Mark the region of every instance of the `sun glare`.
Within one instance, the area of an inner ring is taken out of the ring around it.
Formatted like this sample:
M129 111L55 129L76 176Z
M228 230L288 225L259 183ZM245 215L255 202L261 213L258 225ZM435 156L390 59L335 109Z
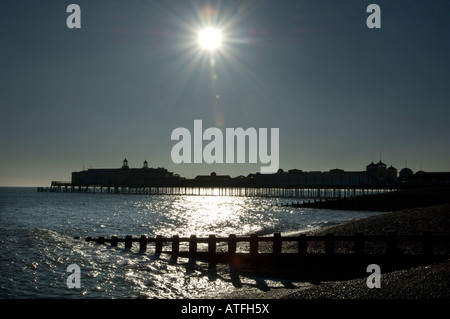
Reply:
M213 51L219 48L221 44L222 40L222 36L221 32L217 29L213 28L208 28L201 31L200 30L199 37L199 43L200 47L206 50Z

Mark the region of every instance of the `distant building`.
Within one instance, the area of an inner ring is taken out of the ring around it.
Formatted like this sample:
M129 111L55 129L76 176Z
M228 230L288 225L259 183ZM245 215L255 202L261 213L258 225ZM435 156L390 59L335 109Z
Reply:
M406 168L404 168L400 171L399 176L402 178L409 177L413 175L413 171L411 169L404 167Z
M214 172L213 172L209 175L199 175L195 177L195 180L202 181L226 181L231 179L232 178L228 175L218 175Z
M372 177L376 177L378 172L378 170L377 165L373 163L373 161L368 165L366 167L366 171L368 175Z
M284 170L280 168L276 173L268 174L255 173L232 178L228 175L218 175L214 172L208 175L199 175L192 179L181 178L178 174L174 174L163 168L150 168L146 159L141 168L129 168L128 159L124 159L121 168L103 169L90 169L72 173L72 182L65 184L75 187L134 187L138 188L147 187L226 187L284 187L289 188L328 187L394 187L404 185L408 186L437 185L450 185L450 173L443 172L429 173L421 171L414 174L412 170L405 167L398 174L396 168L392 166L388 167L381 160L377 163L372 162L366 166L366 170L358 171L347 171L337 168L326 171L305 171L298 169Z
M72 172L72 186L88 186L111 187L143 187L157 185L164 185L179 179L179 176L175 175L164 168L149 168L147 160L144 162L142 168L129 168L127 158L123 162L122 167L117 169L90 169L79 172Z
M450 172L425 172L421 170L415 173L409 168L405 167L400 171L398 180L400 185L419 186L445 186L450 185Z
M395 168L391 165L386 171L386 181L389 183L395 183L397 180L398 176L397 169Z
M429 172L419 171L414 174L409 176L409 183L413 185L417 185L430 186L430 185L437 186L450 185L450 172Z
M366 166L366 172L368 176L369 183L374 184L391 184L397 182L397 169L391 165L388 169L387 165L380 160L377 164L372 162Z
M387 167L385 163L384 164L381 160L376 164L377 168L377 176L380 178L385 179L386 177L386 169Z
M287 172L280 170L274 174L262 174L258 173L254 174L249 174L247 178L252 181L251 185L269 186L292 187L336 186L353 186L368 185L368 180L367 173L363 171L346 171L336 168L327 172L317 171L306 172L301 170L296 169L288 170Z

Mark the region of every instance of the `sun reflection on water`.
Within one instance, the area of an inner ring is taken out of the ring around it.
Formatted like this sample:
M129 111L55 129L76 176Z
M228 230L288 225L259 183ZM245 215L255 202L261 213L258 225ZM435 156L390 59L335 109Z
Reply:
M248 219L254 217L256 212L262 208L252 206L245 198L241 198L226 196L191 196L182 198L182 200L173 203L175 211L179 212L176 219L182 224L178 226L178 231L182 230L183 235L189 235L206 236L210 234L221 236L227 236L230 234L240 234L248 232L252 230L251 223ZM248 214L249 211L253 211L253 214Z
M205 236L213 234L217 236L227 236L231 234L240 235L248 235L252 233L267 234L278 229L281 217L279 208L275 207L273 199L261 199L257 200L247 197L228 196L219 194L220 190L211 189L208 194L189 196L182 195L140 198L129 203L133 208L134 213L130 215L130 234L135 235L144 234L148 236L162 235L164 237L170 237L176 235L185 237L190 235Z

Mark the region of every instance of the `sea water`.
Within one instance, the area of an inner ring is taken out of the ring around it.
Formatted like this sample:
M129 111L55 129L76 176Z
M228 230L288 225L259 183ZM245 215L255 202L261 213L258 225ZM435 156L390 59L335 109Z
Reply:
M222 237L230 235L247 236L251 234L268 235L278 232L286 234L306 231L379 214L375 212L363 212L296 208L279 205L290 202L294 199L278 198L216 196L150 195L132 195L81 193L61 193L37 192L35 188L16 188L0 187L0 298L160 298L169 299L192 298L209 298L238 289L258 289L258 278L242 277L238 286L230 277L230 269L224 265L219 265L213 277L208 270L208 266L198 263L194 269L188 269L183 262L172 263L165 255L156 259L151 248L141 253L137 244L131 249L87 242L83 238L103 236L109 238L114 235L120 238L130 235L137 237L144 234L148 237L160 236L169 237L174 235L206 237L211 234ZM80 288L68 288L67 280L72 273L67 268L74 264L79 267ZM263 278L266 289L275 289L283 284L275 278ZM292 282L291 286L305 284Z

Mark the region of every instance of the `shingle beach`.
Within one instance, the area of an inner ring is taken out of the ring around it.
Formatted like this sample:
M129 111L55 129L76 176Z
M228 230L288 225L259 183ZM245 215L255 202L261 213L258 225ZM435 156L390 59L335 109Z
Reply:
M237 289L233 292L218 298L247 299L361 299L446 299L450 297L450 259L439 263L423 265L406 269L401 269L386 273L382 273L381 280L381 288L375 289L368 289L366 282L366 277L342 281L325 281L299 288L282 288L265 291L257 290ZM450 204L440 204L431 206L411 208L382 214L323 229L313 233L320 235L327 233L342 234L353 234L360 231L366 234L384 234L394 229L398 234L420 234L424 231L430 231L435 234L450 234ZM439 247L440 251L444 251L448 254L449 247Z

